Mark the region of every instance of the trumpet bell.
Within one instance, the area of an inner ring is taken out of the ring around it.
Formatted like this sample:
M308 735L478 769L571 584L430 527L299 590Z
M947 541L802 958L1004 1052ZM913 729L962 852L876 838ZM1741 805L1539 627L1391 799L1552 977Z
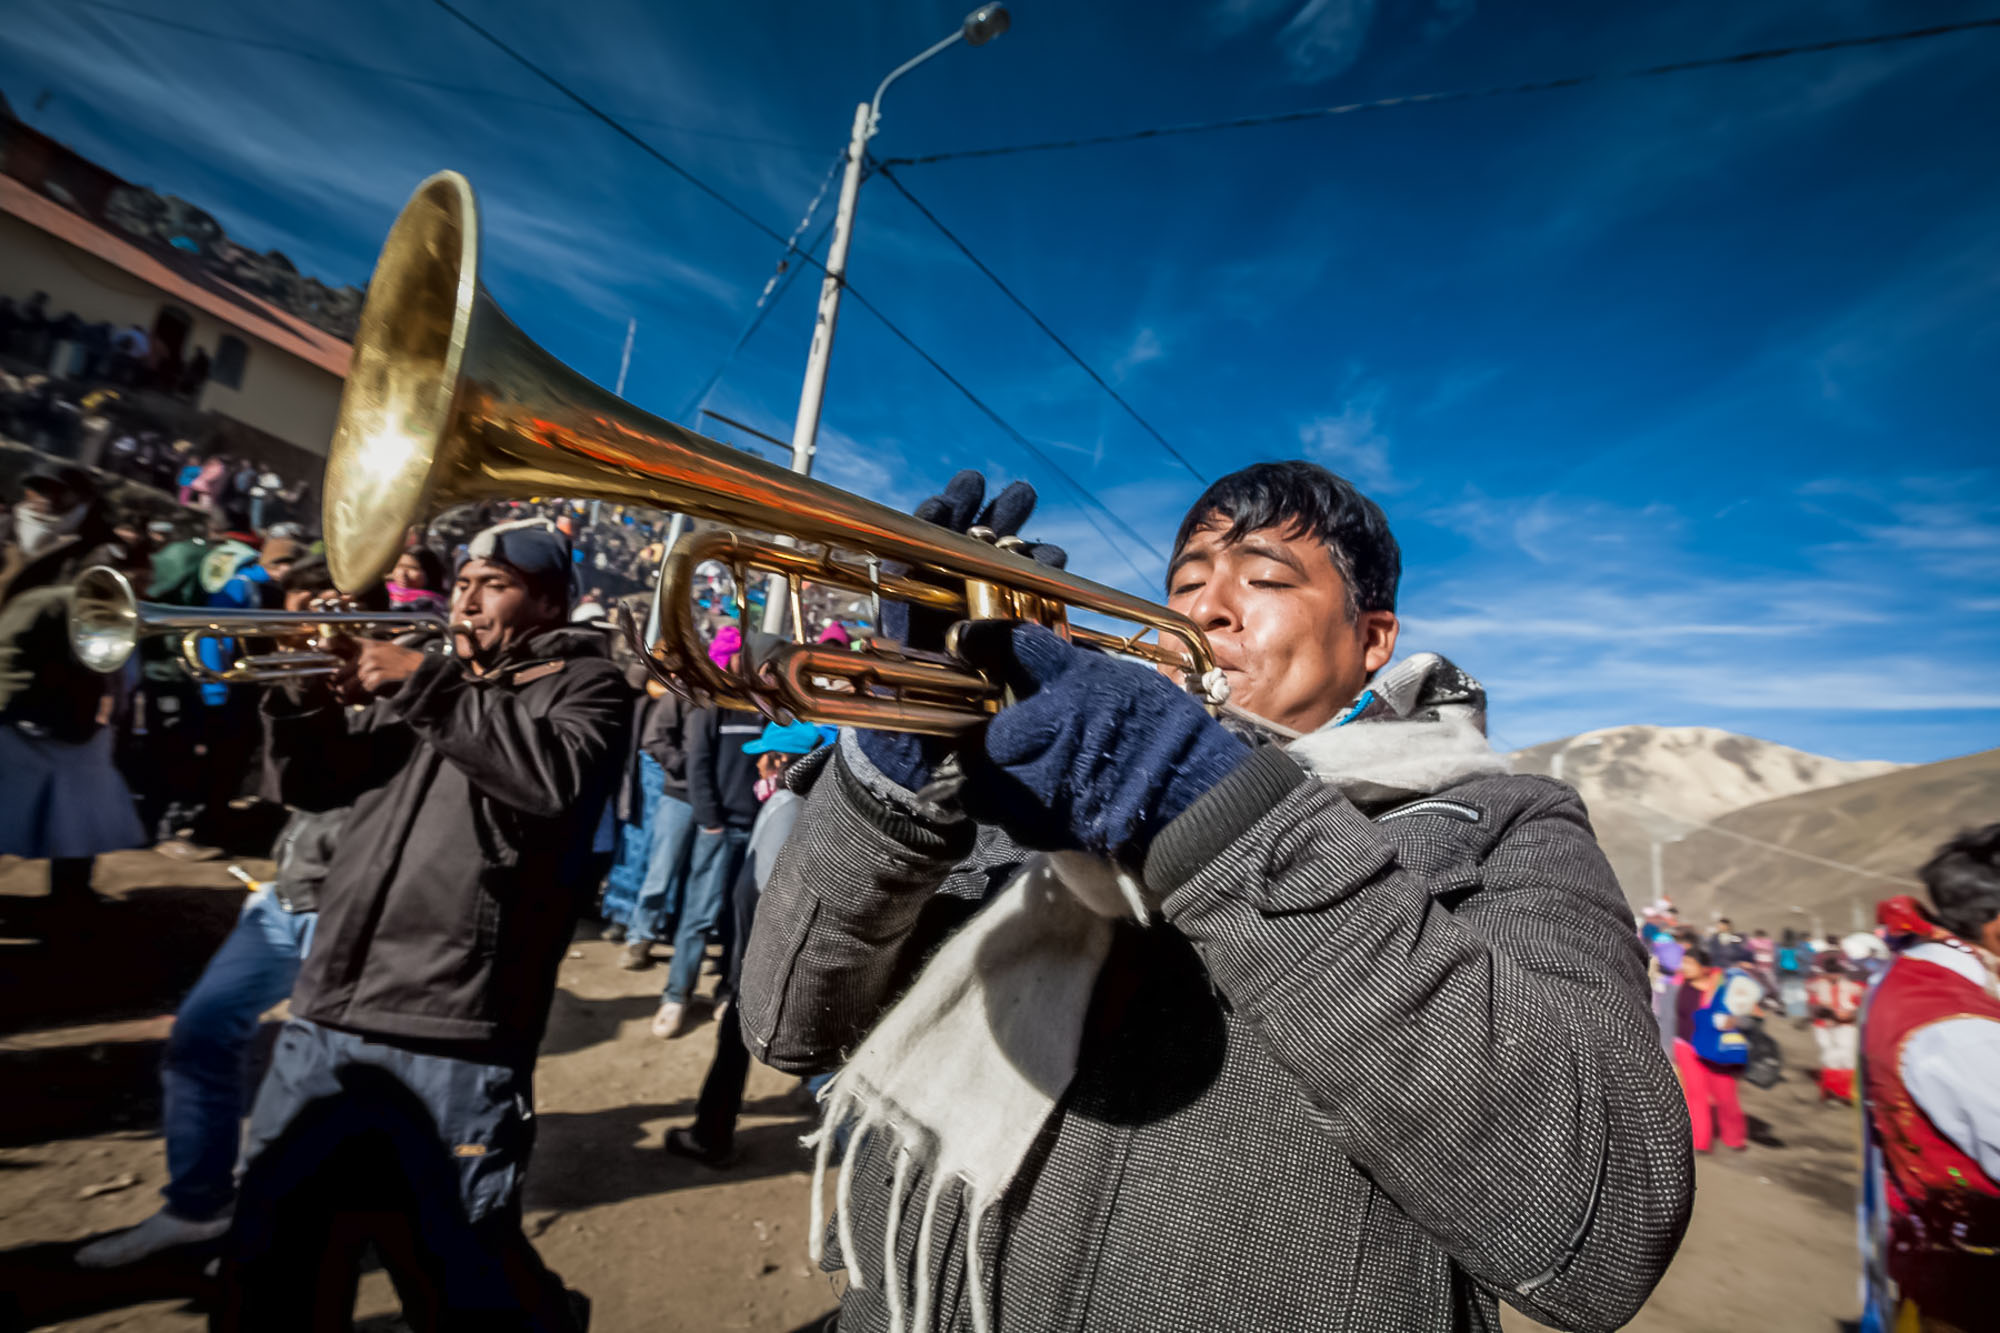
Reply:
M95 672L107 675L121 670L130 657L140 636L138 598L125 574L106 566L93 566L82 573L74 586L69 617L69 636L73 654L82 665Z
M378 260L359 325L325 477L323 526L330 571L338 587L355 593L386 574L401 551L405 529L422 516L431 497L437 453L446 440L479 293L477 214L469 184L457 173L445 172L425 180L403 210Z

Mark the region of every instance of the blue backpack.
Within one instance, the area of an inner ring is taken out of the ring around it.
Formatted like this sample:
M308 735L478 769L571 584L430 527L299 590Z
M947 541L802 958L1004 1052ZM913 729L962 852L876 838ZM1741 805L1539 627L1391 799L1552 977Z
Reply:
M1744 975L1735 969L1729 969L1722 982L1694 1014L1692 1046L1699 1057L1713 1064L1725 1066L1740 1066L1748 1063L1750 1055L1750 1039L1740 1026L1721 1028L1715 1023L1718 1018L1729 1016L1728 1011L1718 1003L1728 990L1731 981Z

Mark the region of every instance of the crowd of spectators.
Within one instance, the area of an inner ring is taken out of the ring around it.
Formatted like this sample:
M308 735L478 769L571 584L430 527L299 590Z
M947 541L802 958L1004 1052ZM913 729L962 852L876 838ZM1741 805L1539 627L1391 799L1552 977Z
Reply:
M208 351L200 347L184 358L178 348L154 337L137 324L120 327L108 321L88 321L74 311L52 312L47 292L37 291L17 304L12 296L0 294L0 355L54 377L149 390L194 401L209 378L211 367Z

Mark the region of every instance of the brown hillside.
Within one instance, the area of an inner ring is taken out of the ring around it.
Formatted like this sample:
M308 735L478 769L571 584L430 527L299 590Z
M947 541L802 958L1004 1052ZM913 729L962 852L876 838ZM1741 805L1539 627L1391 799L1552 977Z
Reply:
M1898 770L1898 765L1877 761L1838 761L1759 739L1710 728L1634 725L1594 731L1518 751L1511 756L1516 771L1554 776L1574 786L1587 804L1592 824L1630 902L1638 906L1656 896L1652 849L1728 813L1807 791L1828 788Z
M1710 829L1696 829L1663 849L1666 888L1689 919L1704 920L1716 910L1731 917L1738 926L1780 929L1818 922L1823 930L1840 932L1872 927L1874 903L1894 893L1913 892L1914 873L1940 842L1966 828L2000 820L2000 750L1993 750L1761 803L1717 818ZM1821 864L1757 844L1770 844L1856 869Z

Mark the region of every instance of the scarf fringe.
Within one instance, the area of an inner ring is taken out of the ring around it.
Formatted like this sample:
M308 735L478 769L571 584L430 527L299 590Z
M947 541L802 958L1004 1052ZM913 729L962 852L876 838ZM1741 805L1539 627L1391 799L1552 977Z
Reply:
M904 1333L904 1283L900 1281L898 1248L899 1226L909 1180L914 1162L914 1155L906 1145L897 1149L891 1189L890 1206L884 1234L884 1282L889 1318L889 1333Z
M836 1183L836 1227L852 1290L866 1290L866 1282L852 1227L851 1187L854 1168L859 1155L858 1150L870 1127L865 1119L851 1132Z
M915 1255L917 1280L915 1298L915 1311L912 1326L914 1333L922 1333L932 1327L933 1295L930 1258L933 1247L936 1221L944 1189L944 1181L934 1181L927 1194L918 1235L917 1250Z
M838 1090L837 1081L826 1090L821 1126L800 1141L814 1151L809 1252L815 1265L823 1263L825 1247L824 1189L833 1149L844 1132L847 1140L835 1179L835 1225L851 1290L868 1289L853 1231L851 1197L853 1173L863 1139L879 1130L893 1140L894 1165L883 1245L883 1287L891 1333L930 1333L936 1302L932 1274L936 1227L944 1193L955 1182L965 1186L966 1249L965 1269L974 1333L991 1333L991 1312L985 1288L984 1262L979 1249L981 1225L994 1200L980 1198L971 1182L960 1175L934 1176L925 1195L913 1258L914 1290L898 1253L902 1219L926 1134L885 1111L862 1109L862 1098Z

